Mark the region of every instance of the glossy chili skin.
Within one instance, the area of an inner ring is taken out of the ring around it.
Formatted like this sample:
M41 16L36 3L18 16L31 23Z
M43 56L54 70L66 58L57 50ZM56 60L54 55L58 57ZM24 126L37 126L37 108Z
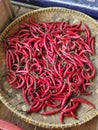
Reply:
M89 27L81 22L78 24L71 24L65 21L63 22L45 22L37 23L30 19L26 22L20 22L20 29L16 32L7 37L4 43L6 50L6 61L7 79L9 83L13 88L22 90L22 95L29 108L26 113L37 112L43 115L50 115L60 113L60 120L62 124L65 117L73 117L74 119L78 119L76 115L80 103L84 103L89 105L93 108L96 108L93 104L86 100L80 97L84 95L88 97L91 93L89 90L93 83L91 83L96 73L96 69L91 60L90 59L90 55L95 55L95 38L91 34Z

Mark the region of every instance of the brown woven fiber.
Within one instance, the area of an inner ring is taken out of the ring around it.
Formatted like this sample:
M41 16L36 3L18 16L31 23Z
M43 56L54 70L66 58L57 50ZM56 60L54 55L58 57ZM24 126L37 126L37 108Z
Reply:
M97 60L98 54L98 23L90 17L82 13L64 8L52 7L53 8L48 8L40 9L27 13L20 17L15 20L4 30L0 38L0 99L5 105L6 106L20 118L24 120L28 123L33 124L33 125L45 128L66 128L74 126L80 125L90 120L97 115L98 115L98 86L98 82L97 77L98 79L98 72L96 75L94 80L94 84L92 88L93 93L91 96L83 97L90 101L94 103L96 107L96 110L93 109L87 105L83 104L79 108L77 113L79 120L76 120L72 118L65 118L64 123L65 124L62 124L60 123L59 114L58 114L51 116L43 116L38 113L34 113L27 115L26 112L27 106L24 101L21 94L21 90L17 90L17 91L10 86L6 80L5 63L5 51L3 47L3 39L5 39L7 35L9 35L19 28L19 22L24 21L26 21L29 17L35 21L35 22L50 21L70 21L70 23L75 24L80 22L81 21L89 26L90 29L93 36L95 36L95 43L96 55L94 56L92 56L92 61L98 71L98 58Z

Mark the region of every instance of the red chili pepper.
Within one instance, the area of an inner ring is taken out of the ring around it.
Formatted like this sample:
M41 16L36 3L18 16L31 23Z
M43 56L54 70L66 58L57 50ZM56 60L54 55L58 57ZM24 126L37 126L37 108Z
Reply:
M77 116L75 115L73 111L71 111L71 114L74 119L78 120Z
M27 90L24 89L26 88L22 88L22 95L25 101L29 106L30 104L30 103L27 96Z
M76 102L73 106L68 108L66 107L61 111L65 113L66 113L70 112L74 110L77 110L75 109L79 106L79 102ZM73 99L75 98L73 98L72 101L75 101Z
M15 72L11 71L13 72L8 73L7 78L7 79L10 85L11 84L12 85L16 80L16 76Z
M25 83L24 77L21 75L19 73L16 77L16 81L18 81L13 83L13 87L16 89L18 89L22 88Z
M44 29L44 32L48 30L47 25L47 23L46 22L42 22L41 24L40 22L40 27L41 25L42 29Z
M43 112L40 114L45 115L52 115L57 113L60 112L61 109L57 109L55 110Z
M49 103L50 102L45 103L46 105L52 108L56 108L60 106L61 105L61 101L60 101L56 104L57 103L53 104Z
M63 84L61 89L57 92L52 94L53 96L57 96L63 92L65 88L65 84Z
M72 98L72 101L77 102L81 102L86 104L89 105L95 109L96 108L94 104L93 104L87 100L82 98Z
M90 31L87 25L85 23L84 27L87 34L87 38L89 39L91 35Z
M43 105L42 103L40 104L41 103L37 103L35 108L34 109L31 105L31 107L28 111L27 109L27 113L35 112L39 112L41 109Z
M66 105L68 100L68 96L66 94L65 97L63 99L61 106L63 109Z
M93 36L90 42L91 42L91 49L94 54L95 52L95 47L94 49L95 45L95 40Z
M66 114L74 110L76 110L76 109L79 105L78 101L75 105L74 103L74 106L67 108L68 106L65 107L60 114L60 120L62 124L63 122L64 114Z
M80 96L82 95L89 96L90 92L88 90L92 84L90 83L93 79L96 73L96 69L91 61L90 56L95 54L95 39L91 35L89 27L81 22L78 24L71 24L65 21L63 22L45 22L37 23L28 18L27 22L20 22L19 29L9 36L6 37L6 40L4 40L4 44L6 51L6 63L7 79L13 88L18 89L22 89L22 94L25 101L31 107L26 111L29 113L34 112L38 112L49 107L51 110L42 112L43 115L51 115L60 112L60 119L63 124L63 117L72 117L77 119L76 115L77 109L80 103L81 102L85 103L95 108L95 106L87 100L82 99Z

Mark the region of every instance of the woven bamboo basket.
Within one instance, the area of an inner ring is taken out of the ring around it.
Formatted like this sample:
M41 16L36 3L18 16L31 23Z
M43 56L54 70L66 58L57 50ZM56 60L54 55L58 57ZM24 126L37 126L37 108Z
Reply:
M90 29L93 36L95 36L95 43L96 55L92 57L92 62L96 67L98 71L98 58L97 60L98 54L98 23L90 17L82 13L75 11L63 8L51 7L53 8L48 8L40 9L27 13L13 21L3 32L0 38L0 99L5 105L8 108L20 118L24 120L25 120L25 122L32 124L35 126L37 126L45 128L66 128L74 126L80 125L90 120L96 116L97 114L98 116L98 82L97 77L98 79L98 72L96 75L94 80L94 84L92 88L93 94L90 96L84 97L88 100L94 103L96 107L96 110L93 109L87 105L83 104L82 104L77 113L79 120L75 120L71 118L67 118L64 120L64 124L61 124L59 118L59 114L58 114L51 116L43 116L38 113L34 113L27 115L26 112L25 113L27 107L23 99L21 94L21 90L16 91L16 90L11 87L6 80L5 75L6 74L5 69L5 50L3 46L3 39L5 39L7 35L8 35L12 34L15 30L19 29L19 22L24 21L26 21L29 17L35 21L35 22L50 21L65 21L69 20L72 24L78 23L81 21L89 26Z

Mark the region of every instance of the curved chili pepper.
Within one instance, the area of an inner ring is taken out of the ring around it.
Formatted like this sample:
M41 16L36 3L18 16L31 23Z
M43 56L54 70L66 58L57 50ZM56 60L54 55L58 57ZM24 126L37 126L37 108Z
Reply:
M60 106L61 105L61 101L60 101L56 104L57 103L53 104L49 103L50 102L45 103L46 105L52 108L56 108Z
M79 105L78 101L76 104L73 104L75 105L69 108L67 108L68 106L64 108L63 109L61 113L60 114L60 120L62 124L63 122L64 114L68 114L67 113L72 111L76 109Z
M75 115L73 111L71 111L71 114L74 119L78 120L77 116Z
M22 88L25 83L24 77L23 76L18 74L16 77L17 83L16 81L13 85L14 88L18 89ZM20 80L20 84L19 82Z
M63 84L61 88L58 92L51 94L54 96L56 96L60 94L64 91L65 87L65 84Z
M96 108L94 104L93 104L87 100L82 98L72 98L72 101L77 102L81 102L86 104L89 105L95 109Z
M69 108L67 108L65 107L62 111L62 112L67 113L74 110L79 106L79 102L77 102L74 104L75 105ZM72 101L74 101L73 99Z
M29 106L30 104L30 103L27 96L27 92L23 86L22 89L22 95L25 101Z
M22 94L25 101L29 107L26 113L38 112L49 107L52 110L42 112L43 115L50 115L55 114L60 112L60 119L62 124L64 117L72 117L78 119L76 116L77 109L80 103L84 103L91 106L91 107L95 108L94 104L91 103L87 100L81 98L81 95L89 96L91 93L88 88L94 84L91 83L96 73L96 69L91 61L90 56L95 54L95 40L90 31L89 27L81 22L78 24L70 24L70 22L43 22L37 23L28 18L27 22L21 22L17 31L9 36L4 40L4 44L6 51L6 63L7 79L13 88L18 89L22 89Z
M90 46L93 53L95 53L95 47L94 49L95 44L94 46L95 42L95 38L93 36L90 40Z
M9 73L8 72L7 79L10 85L11 84L12 85L16 80L16 75L14 71L13 71Z
M43 103L40 104L39 101L33 109L32 105L31 107L28 111L27 109L27 113L36 112L40 111L43 105Z
M40 114L45 115L52 115L57 113L62 109L57 109L55 110L43 112Z

